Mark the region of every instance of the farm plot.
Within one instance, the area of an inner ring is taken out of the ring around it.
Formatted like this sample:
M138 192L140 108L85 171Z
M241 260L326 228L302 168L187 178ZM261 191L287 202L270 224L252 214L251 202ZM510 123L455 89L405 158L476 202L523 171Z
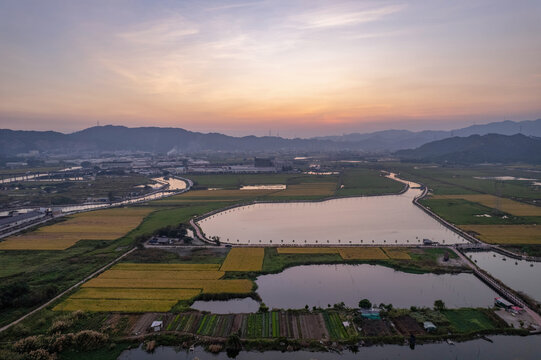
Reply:
M489 317L485 311L474 309L459 309L455 310L447 310L442 313L449 321L453 330L464 333L485 330L492 330L496 328L494 320Z
M278 254L338 254L339 252L338 248L328 247L287 247L285 248L280 246L277 250Z
M345 328L339 315L339 314L332 312L323 312L323 316L325 324L331 339L334 340L344 340L348 338L347 330Z
M304 183L288 185L285 190L277 191L268 195L271 197L305 197L314 196L318 197L325 196L333 196L335 193L337 187L337 183L333 182L319 182L315 183Z
M81 240L114 240L120 238L139 225L143 219L155 209L149 208L120 208L114 209L100 210L73 215L63 222L39 228L35 231L18 236L13 236L8 238L0 243L0 250L63 250L68 248Z
M264 248L232 248L228 254L224 262L221 267L220 271L260 271L262 268L264 256Z
M406 260L410 260L412 258L411 257L407 251L398 249L390 248L383 248L383 250L390 259Z
M202 293L225 293L246 294L252 292L253 284L251 280L245 279L219 280L225 273L216 269L216 264L126 264L118 264L118 265L84 284L81 289L55 308L54 310L116 311L123 312L162 312L170 310L178 301L191 299Z
M406 336L411 335L421 335L425 333L423 329L415 319L407 315L403 315L405 316L400 316L392 319L392 321L395 325L398 331L402 334Z
M496 244L541 244L541 226L531 225L460 225L459 227L468 232L478 234L477 237L484 242Z
M494 208L512 215L519 216L541 216L541 207L536 206L523 203L506 198L496 196L487 194L466 194L464 195L436 195L431 198L436 199L462 199L481 204L490 208Z
M389 325L386 321L379 319L362 319L362 331L365 336L369 337L384 336L388 336L392 335L392 331Z
M172 264L150 263L120 263L113 266L110 270L127 270L150 271L218 271L220 267L220 264Z
M340 248L339 252L342 258L346 260L385 260L389 258L381 248L373 247L349 247L347 248Z

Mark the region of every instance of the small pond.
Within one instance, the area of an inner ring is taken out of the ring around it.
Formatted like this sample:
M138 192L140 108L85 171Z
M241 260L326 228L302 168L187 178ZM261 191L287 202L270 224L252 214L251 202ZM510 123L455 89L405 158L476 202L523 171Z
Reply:
M256 281L258 287L257 291L266 305L270 308L295 309L303 308L307 305L325 308L328 304L332 305L343 301L347 306L357 307L360 299L367 298L374 304L391 303L396 307L405 308L412 306L423 306L432 307L435 300L442 299L448 307L491 307L497 294L472 274L464 273L454 275L448 274L439 275L430 273L424 274L415 274L396 271L385 266L367 264L355 265L337 264L339 265L314 265L300 266L289 268L278 274L263 275L258 277Z
M240 313L254 313L258 311L260 304L256 301L251 298L245 298L241 299L232 299L224 301L195 301L191 306L191 308L196 309L200 311L206 311L217 314Z

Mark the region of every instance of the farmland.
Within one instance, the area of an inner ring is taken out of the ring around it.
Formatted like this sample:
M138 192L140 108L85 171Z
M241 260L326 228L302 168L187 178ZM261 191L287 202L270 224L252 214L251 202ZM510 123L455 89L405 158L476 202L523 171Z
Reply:
M80 240L114 240L123 236L134 228L138 226L144 217L155 209L150 208L125 208L120 209L113 209L101 210L78 214L74 215L59 223L42 227L35 231L18 236L13 236L0 243L0 250L63 250L73 245Z
M489 243L512 245L523 244L541 245L541 226L531 225L461 225L460 227L465 231L476 234L480 240Z
M264 248L232 248L229 253L224 262L221 268L222 271L259 271L262 269L262 265L264 256Z
M131 311L167 311L179 301L192 299L201 293L210 294L247 294L252 291L253 283L247 279L218 280L226 274L218 270L216 264L145 264L121 263L87 282L75 294L54 308L59 311L72 310L97 311L123 311L130 312L130 305L140 300L142 305L135 306Z
M277 248L278 254L339 254L343 260L381 260L389 258L381 248L375 247L346 247L342 248L324 247L317 247L313 248L305 247L300 247L298 248Z
M432 197L435 199L463 199L471 202L478 203L487 207L495 209L516 216L541 216L541 207L522 203L517 201L488 194L461 194L459 195L437 195Z
M361 168L356 169L346 169L341 176L339 189L337 193L340 196L357 196L378 194L379 195L397 193L403 189L404 185L400 183L382 176L380 171L371 169Z

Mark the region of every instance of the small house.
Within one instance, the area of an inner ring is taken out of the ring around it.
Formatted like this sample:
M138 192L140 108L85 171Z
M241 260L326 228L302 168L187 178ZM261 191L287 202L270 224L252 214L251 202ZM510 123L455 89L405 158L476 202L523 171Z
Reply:
M153 321L151 325L151 328L156 332L161 331L163 327L163 321Z
M362 309L360 310L362 319L363 318L373 320L379 320L381 319L380 314L380 309L373 308L371 309Z
M437 329L436 325L431 322L427 321L423 323L423 326L426 332L433 332L437 330Z
M503 308L507 310L511 308L513 305L513 304L503 298L500 297L496 297L494 300L495 306L497 306Z

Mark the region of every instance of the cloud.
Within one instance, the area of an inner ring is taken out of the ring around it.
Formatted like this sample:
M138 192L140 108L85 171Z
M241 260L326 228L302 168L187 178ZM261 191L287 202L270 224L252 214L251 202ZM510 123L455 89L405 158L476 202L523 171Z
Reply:
M253 2L246 2L238 3L223 5L212 7L205 9L205 11L216 11L233 9L240 8L250 7L259 5L265 3L265 1L257 1Z
M310 29L319 29L357 25L357 24L377 21L388 15L401 11L406 6L402 5L391 5L373 9L353 11L350 9L345 8L339 9L324 9L306 13L298 16L294 20L301 28Z
M183 17L179 15L176 15L171 17L157 21L150 22L140 25L134 30L117 34L117 37L133 43L159 45L163 44L174 43L182 39L187 36L198 34L199 30L198 26L188 21Z

